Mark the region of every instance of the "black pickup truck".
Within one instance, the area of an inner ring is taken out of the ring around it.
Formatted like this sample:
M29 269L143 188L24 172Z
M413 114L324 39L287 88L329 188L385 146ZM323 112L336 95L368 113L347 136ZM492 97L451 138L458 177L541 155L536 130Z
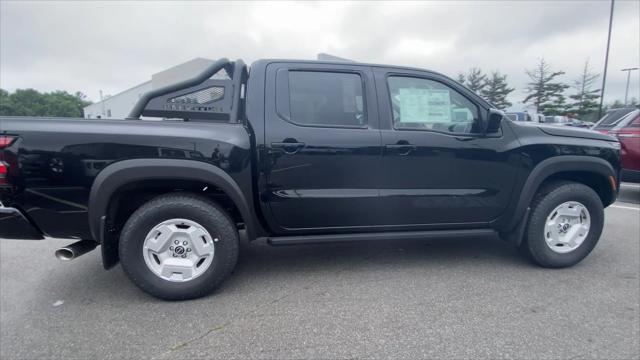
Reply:
M245 231L249 240L262 239L275 246L350 241L500 236L515 245L540 266L560 268L578 263L594 248L603 230L604 208L616 200L619 183L619 143L615 138L587 130L513 123L476 94L444 75L420 69L369 64L286 60L258 60L249 68L240 60L219 59L196 77L146 93L125 120L0 117L0 237L14 239L70 238L77 241L55 253L66 261L101 246L103 266L108 269L120 262L131 280L146 293L165 299L188 299L208 294L232 273L239 251L239 231Z

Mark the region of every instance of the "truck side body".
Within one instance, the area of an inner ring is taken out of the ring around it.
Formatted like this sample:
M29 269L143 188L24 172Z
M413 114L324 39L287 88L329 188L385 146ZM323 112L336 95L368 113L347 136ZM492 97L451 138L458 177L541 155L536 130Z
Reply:
M174 121L50 119L0 117L0 135L14 138L1 152L8 167L7 183L1 185L0 237L55 238L90 239L102 245L104 265L109 268L118 262L117 244L120 231L129 216L142 204L160 194L178 191L194 192L211 199L226 210L239 229L245 228L250 239L267 238L274 240L299 239L336 235L385 234L470 231L493 231L519 243L531 201L542 184L554 179L579 182L595 190L605 207L615 201L619 179L619 145L613 137L585 130L522 124L504 120L492 134L480 130L396 128L397 111L390 84L397 79L404 81L429 81L447 89L474 111L477 129L489 127L492 106L460 84L443 75L419 69L365 64L283 60L259 60L252 65L243 90L236 88L240 113L236 123L207 120ZM349 88L359 96L356 108L344 124L339 122L339 114L325 113L323 124L298 123L293 103L300 101L295 92L311 88L336 75L344 85L349 81L362 84L362 90Z

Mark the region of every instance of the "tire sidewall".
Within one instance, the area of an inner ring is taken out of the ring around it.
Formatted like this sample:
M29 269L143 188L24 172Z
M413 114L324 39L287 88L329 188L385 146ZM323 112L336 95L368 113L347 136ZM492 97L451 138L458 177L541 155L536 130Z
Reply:
M125 226L121 236L119 247L120 258L123 268L133 282L144 291L154 296L169 300L187 299L202 296L211 291L229 275L230 271L229 267L233 268L238 250L238 235L230 220L223 211L213 204L199 199L187 198L188 202L161 201L154 200L144 205L134 213ZM143 254L143 247L146 236L157 225L165 221L176 218L187 219L195 222L206 229L213 238L219 238L214 244L214 258L208 269L196 278L185 282L175 282L162 279L147 266ZM234 264L229 264L231 259Z
M590 188L580 184L566 184L558 187L542 198L536 205L531 216L528 228L526 245L529 253L538 264L547 267L566 267L574 265L586 257L594 248L599 240L604 225L604 213L602 204L598 195ZM545 239L545 226L547 218L555 208L561 204L570 201L578 202L587 208L590 218L590 226L588 235L579 247L567 253L557 253L548 246Z

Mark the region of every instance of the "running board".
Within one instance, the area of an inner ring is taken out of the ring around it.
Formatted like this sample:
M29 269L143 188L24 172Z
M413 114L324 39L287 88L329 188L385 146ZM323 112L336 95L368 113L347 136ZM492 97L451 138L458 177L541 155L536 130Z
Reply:
M347 242L362 241L406 240L435 239L472 238L480 238L497 237L498 233L493 229L465 229L461 230L443 230L421 231L399 232L361 233L354 233L321 235L288 236L272 237L267 237L267 243L273 246L280 246L310 244L317 244Z

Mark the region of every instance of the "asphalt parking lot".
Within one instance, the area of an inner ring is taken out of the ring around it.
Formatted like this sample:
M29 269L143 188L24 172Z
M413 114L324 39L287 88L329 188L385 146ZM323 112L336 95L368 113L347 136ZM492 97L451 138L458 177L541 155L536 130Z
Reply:
M606 210L606 224L601 242L587 259L571 269L551 270L535 267L521 258L514 249L497 240L415 241L384 243L362 243L274 248L262 243L244 244L237 269L231 279L210 297L186 302L163 302L143 294L128 281L120 267L104 272L97 251L66 263L54 259L53 251L69 241L51 240L36 242L7 240L0 242L1 307L0 359L64 358L69 359L112 358L481 358L584 358L621 359L640 358L640 185L624 185L618 203Z

